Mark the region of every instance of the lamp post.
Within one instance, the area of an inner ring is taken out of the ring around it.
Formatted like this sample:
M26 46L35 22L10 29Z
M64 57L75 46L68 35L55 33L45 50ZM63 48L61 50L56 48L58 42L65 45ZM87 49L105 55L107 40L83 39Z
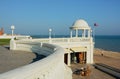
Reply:
M49 32L49 41L51 44L51 35L52 29L50 27Z
M51 38L51 34L52 30L50 27L49 32L49 38Z
M13 38L15 26L13 25L11 26L12 34L12 40L14 38L14 36Z
M10 41L10 50L14 50L16 47L16 45L14 41L14 32L15 26L13 24L11 27L12 33L12 37Z

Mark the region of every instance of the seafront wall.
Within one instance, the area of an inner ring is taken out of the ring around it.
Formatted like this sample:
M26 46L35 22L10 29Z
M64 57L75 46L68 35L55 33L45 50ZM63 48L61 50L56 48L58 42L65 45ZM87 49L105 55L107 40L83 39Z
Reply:
M11 48L11 50L20 50L34 52L40 54L47 56L46 57L38 61L22 67L12 70L2 74L0 74L0 79L72 79L72 73L71 69L64 64L64 52L63 48L60 47L55 45L45 43L35 42L30 41L26 42L18 41L20 40L14 41L16 40L11 40L10 44Z
M47 38L33 39L24 39L20 41L23 43L32 42L30 41L35 42L41 42L45 43L54 44L60 46L66 50L66 49L68 50L63 53L69 53L72 52L68 49L72 49L76 52L87 52L86 55L87 53L86 57L87 55L86 59L86 63L89 64L93 64L94 60L93 62L93 54L94 44L92 36L91 38L78 37L80 38L76 37L74 38ZM16 45L15 44L17 43L13 43L14 45L10 46L13 48L11 49L16 49ZM69 58L68 61L72 59L70 58ZM71 65L69 64L68 64L69 66ZM15 47L12 47L13 46Z

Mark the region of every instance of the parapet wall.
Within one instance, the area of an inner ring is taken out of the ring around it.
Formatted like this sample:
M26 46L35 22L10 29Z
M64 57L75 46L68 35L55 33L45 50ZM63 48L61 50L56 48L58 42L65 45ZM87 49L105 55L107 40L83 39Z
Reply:
M33 42L26 42L11 40L10 46L12 46L11 50L18 50L29 51L34 52L40 54L42 54L48 56L38 61L28 65L12 70L2 74L0 74L0 79L72 79L72 73L71 69L67 67L64 63L64 52L63 48L60 47L55 45L45 43Z

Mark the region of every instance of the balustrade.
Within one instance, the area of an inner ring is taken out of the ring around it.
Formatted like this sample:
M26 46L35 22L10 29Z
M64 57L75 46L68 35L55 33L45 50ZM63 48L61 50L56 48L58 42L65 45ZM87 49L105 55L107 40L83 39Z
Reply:
M73 38L50 38L52 39L46 38L34 39L30 39L22 40L22 44L24 40L24 42L26 42L30 41L34 42L38 42L49 43L51 39L51 43L59 43L63 42L61 43L74 42L89 42L93 39L89 38L81 37L75 37Z
M44 43L35 42L34 40L34 42L28 41L23 41L23 43L21 39L21 41L18 40L11 42L14 43L12 42L16 43L12 45L16 45L12 47L16 48L13 50L21 50L34 52L40 54L46 55L46 57L38 61L33 63L16 69L0 74L0 79L72 79L72 73L71 69L65 67L64 60L64 52L63 48L60 47L55 45Z

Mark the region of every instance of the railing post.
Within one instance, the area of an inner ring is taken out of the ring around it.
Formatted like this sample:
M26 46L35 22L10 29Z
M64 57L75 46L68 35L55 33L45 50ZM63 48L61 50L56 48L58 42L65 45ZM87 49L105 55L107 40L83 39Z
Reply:
M10 42L10 50L12 50L16 49L16 44L14 39L11 39Z
M70 39L68 38L67 42L68 40L68 43L70 43Z

